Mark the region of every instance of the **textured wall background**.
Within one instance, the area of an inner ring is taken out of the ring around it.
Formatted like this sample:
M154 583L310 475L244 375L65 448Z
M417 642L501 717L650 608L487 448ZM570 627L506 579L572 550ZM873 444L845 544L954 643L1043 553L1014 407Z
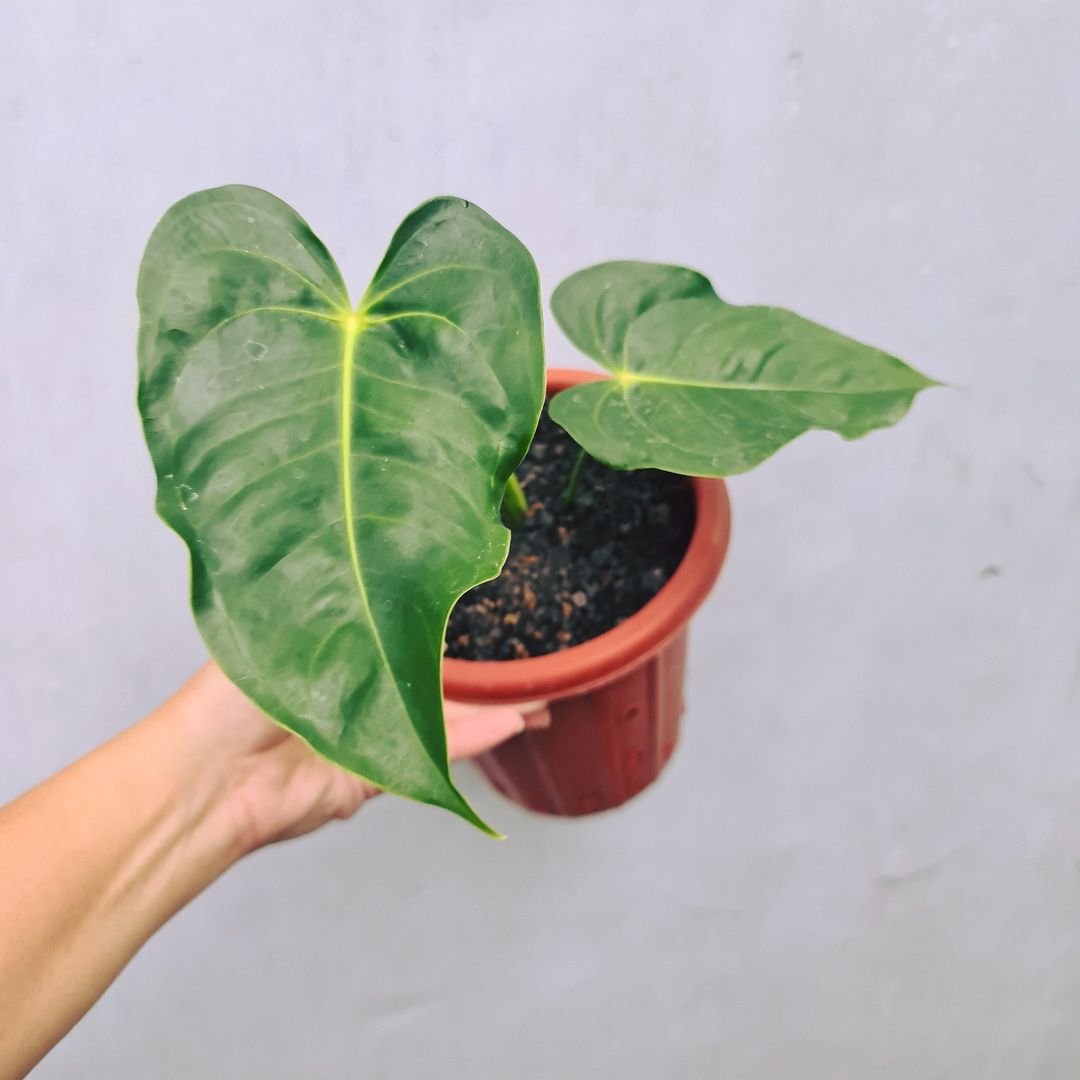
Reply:
M444 815L385 799L347 825L251 858L168 926L40 1071L40 1077L191 1078L609 1078L1074 1078L1080 1071L1080 354L1077 335L1080 8L1063 0L958 0L905 4L669 0L665 3L335 2L8 2L0 48L0 372L2 668L0 798L8 798L130 722L169 692L203 657L187 608L181 543L154 519L152 476L134 409L135 270L149 229L170 202L196 188L237 180L272 188L310 219L360 289L403 213L434 192L475 199L532 247L547 286L589 261L629 255L702 267L729 300L779 302L888 348L956 387L924 396L905 425L853 447L825 435L806 437L733 487L735 544L719 588L696 622L685 742L661 784L621 812L574 824L530 818L465 776L481 810L512 836L494 845ZM575 360L553 326L548 329L553 363Z

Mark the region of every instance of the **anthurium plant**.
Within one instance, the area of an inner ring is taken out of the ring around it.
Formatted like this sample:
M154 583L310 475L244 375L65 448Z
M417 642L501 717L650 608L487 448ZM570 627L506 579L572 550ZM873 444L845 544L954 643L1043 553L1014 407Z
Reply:
M433 198L403 220L360 300L353 301L334 260L306 223L284 202L257 188L230 186L196 193L170 208L151 236L139 274L139 405L158 480L157 510L190 549L192 607L205 643L226 673L265 712L328 758L388 791L449 809L489 832L454 785L449 769L440 691L443 642L449 612L464 591L499 574L524 503L512 473L528 450L545 398L542 322L537 270L522 243L471 202ZM614 262L581 271L560 284L551 299L555 317L572 342L611 372L612 378L564 390L550 402L550 414L588 454L614 469L657 468L688 475L723 476L746 471L806 430L821 427L851 439L899 420L918 391L935 384L893 357L777 308L728 306L694 270L648 263ZM563 500L573 514L573 480Z

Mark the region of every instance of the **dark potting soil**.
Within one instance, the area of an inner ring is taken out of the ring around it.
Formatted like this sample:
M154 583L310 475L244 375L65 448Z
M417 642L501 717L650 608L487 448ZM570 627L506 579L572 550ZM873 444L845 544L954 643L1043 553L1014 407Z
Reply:
M695 520L691 483L684 478L656 470L615 471L590 458L585 461L571 508L561 509L560 499L580 450L567 434L547 417L546 409L531 447L517 474L530 508L525 524L513 531L509 557L500 576L467 592L451 613L446 637L448 657L477 660L519 659L554 652L579 644L610 630L647 603L673 574L688 546Z

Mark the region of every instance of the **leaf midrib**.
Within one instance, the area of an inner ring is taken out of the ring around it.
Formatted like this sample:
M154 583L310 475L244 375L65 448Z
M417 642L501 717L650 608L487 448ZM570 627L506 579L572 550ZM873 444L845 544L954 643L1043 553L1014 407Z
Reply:
M900 393L920 390L923 386L900 386L888 389L868 390L787 386L761 383L719 382L703 382L677 378L646 375L622 370L614 372L614 381L623 391L637 384L662 385L711 390L733 390L755 392L790 393L857 396L868 396Z
M347 545L352 569L363 611L371 628L372 635L385 669L392 670L370 603L361 567L354 525L353 491L351 461L352 439L352 414L354 363L357 339L367 321L358 312L351 312L340 320L343 328L340 397L340 460L342 499ZM391 679L405 712L410 715L396 680Z
M342 340L340 399L340 440L341 444L340 465L344 525L351 566L362 610L371 629L372 636L385 670L389 674L391 684L421 748L438 771L445 769L433 757L429 748L412 722L412 715L385 648L370 602L361 566L355 530L352 472L352 427L354 364L358 339L366 327L388 321L377 317L371 319L359 309L342 314L339 321L343 331Z

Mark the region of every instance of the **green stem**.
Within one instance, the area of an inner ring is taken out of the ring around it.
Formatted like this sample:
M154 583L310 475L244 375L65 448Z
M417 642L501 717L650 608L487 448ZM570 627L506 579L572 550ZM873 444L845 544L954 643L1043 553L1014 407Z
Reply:
M513 473L508 480L505 486L501 510L504 521L511 529L518 528L524 523L527 513L527 502L522 487Z
M568 482L562 493L560 501L562 509L568 509L572 504L577 488L583 466L588 456L585 450L581 449L572 469Z

